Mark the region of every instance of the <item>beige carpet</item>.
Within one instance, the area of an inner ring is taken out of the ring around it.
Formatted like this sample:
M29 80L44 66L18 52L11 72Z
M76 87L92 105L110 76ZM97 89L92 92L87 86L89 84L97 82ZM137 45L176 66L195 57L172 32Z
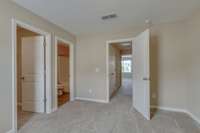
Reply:
M32 119L32 117L34 117L38 114L30 112L22 111L21 107L18 107L17 118L18 118L17 125L18 129L22 128L22 127Z
M186 114L160 111L157 112L151 121L147 121L137 112L133 109L131 107L132 102L131 97L121 95L117 94L119 95L115 96L109 104L105 104L89 102L79 101L70 102L61 107L57 112L47 115L42 114L32 116L27 123L23 125L23 126L19 131L19 133L200 133L200 130L195 122L188 116Z

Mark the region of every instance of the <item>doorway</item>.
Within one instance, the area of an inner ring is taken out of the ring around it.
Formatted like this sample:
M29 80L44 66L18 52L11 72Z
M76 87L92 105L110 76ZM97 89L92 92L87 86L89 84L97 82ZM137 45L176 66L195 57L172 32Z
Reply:
M122 81L122 85L121 90L123 95L130 96L132 97L133 93L132 84L133 79L132 79L133 77L133 73L132 60L132 56L131 52L132 54L131 50L129 53L123 54L122 53L121 60L121 65L122 71L121 69L122 75L121 77Z
M44 113L46 112L44 98L45 100L45 77L44 73L45 69L45 55L44 57L45 50L44 46L45 40L44 36L35 32L29 30L19 26L17 26L17 121L18 125L17 126L19 130L26 122L38 113Z
M107 42L106 49L106 70L107 92L107 102L110 102L110 100L113 96L119 89L118 88L118 84L122 82L117 81L118 74L116 65L117 61L116 60L117 56L116 55L120 53L121 54L119 45L120 46L127 46L131 44L132 48L131 47L132 57L132 63L130 63L130 59L129 61L126 60L122 62L124 66L123 67L129 66L126 68L124 68L124 71L129 71L127 72L133 71L132 74L132 104L135 109L139 112L148 120L150 120L151 116L150 111L150 91L151 93L150 86L150 30L148 29L143 32L139 34L135 37L130 39L125 39L110 41ZM130 67L132 65L132 69L131 71Z
M58 41L57 48L58 52L57 53L57 83L58 99L58 107L59 107L66 103L70 100L70 88L69 75L69 71L70 61L69 63L70 53L68 44L66 44L60 41Z
M123 42L117 42L109 43L109 61L108 59L109 65L109 98L111 99L117 95L118 94L132 96L132 54L132 41L125 41Z
M73 44L70 42L58 37L55 37L55 88L54 93L55 99L55 103L54 112L58 108L67 103L74 100L74 68L74 59Z
M50 112L51 108L51 101L49 97L51 94L49 89L51 85L51 81L49 81L50 77L50 67L49 69L50 60L48 57L50 53L50 34L17 20L12 19L12 55L13 69L12 73L13 81L12 79L13 93L13 108L12 125L15 132L19 129L23 127L25 123L38 114Z

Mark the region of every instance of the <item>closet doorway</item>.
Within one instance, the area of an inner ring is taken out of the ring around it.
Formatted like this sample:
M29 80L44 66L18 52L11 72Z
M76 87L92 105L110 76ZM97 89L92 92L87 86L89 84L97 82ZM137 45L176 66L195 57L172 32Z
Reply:
M13 114L12 120L13 126L13 130L17 132L17 130L23 127L29 120L42 114L51 112L50 110L51 105L50 90L51 86L50 75L50 53L51 35L44 31L31 25L29 25L21 21L12 18L12 64L13 68L12 75L13 80L12 81L12 101L13 106L12 110Z
M56 48L55 57L55 75L56 79L55 86L55 92L56 108L58 108L70 101L73 101L74 97L73 99L73 46L71 43L57 37L56 38L56 43L55 50Z

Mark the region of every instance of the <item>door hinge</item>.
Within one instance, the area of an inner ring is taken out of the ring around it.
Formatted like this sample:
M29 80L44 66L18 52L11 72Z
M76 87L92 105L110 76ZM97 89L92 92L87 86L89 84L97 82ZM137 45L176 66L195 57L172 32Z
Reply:
M46 38L44 36L44 41L43 44L45 48L46 46Z
M44 100L43 98L44 103L48 102L47 101L46 97Z
M44 67L44 74L46 77L46 67Z

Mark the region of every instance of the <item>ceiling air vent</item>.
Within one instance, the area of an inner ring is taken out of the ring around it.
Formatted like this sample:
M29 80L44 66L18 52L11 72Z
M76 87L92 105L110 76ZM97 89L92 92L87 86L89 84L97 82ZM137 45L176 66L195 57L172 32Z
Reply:
M107 16L102 16L102 20L108 20L113 19L117 17L117 15L113 13L114 14L105 15Z

